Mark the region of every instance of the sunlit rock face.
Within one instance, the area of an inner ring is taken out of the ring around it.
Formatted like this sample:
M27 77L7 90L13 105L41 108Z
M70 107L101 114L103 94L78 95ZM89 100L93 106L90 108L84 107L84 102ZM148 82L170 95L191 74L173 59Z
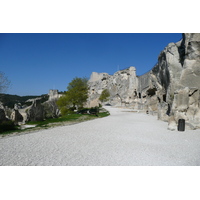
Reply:
M168 121L170 131L171 130L177 130L178 119L186 119L186 129L193 129L200 128L200 34L196 33L187 33L183 35L182 40L175 43L169 43L159 55L157 64L148 72L141 76L137 77L135 67L131 67L127 69L116 72L113 76L106 73L100 73L93 72L89 81L89 91L88 106L96 106L100 104L99 98L103 90L107 88L110 93L110 97L108 102L103 102L116 106L124 106L147 112L147 113L157 115L160 120Z
M146 97L142 101L143 107L151 112L157 112L158 119L168 121L170 130L177 130L178 119L185 119L187 129L193 129L200 128L200 106L199 108L200 100L199 90L200 88L200 34L183 34L183 39L176 43L171 43L162 51L158 57L158 62L149 73L145 74L146 77L139 77L140 82L142 82L144 86L139 88L142 97ZM146 81L146 84L143 83Z
M136 76L136 71L135 67L128 67L130 68L124 70L118 71L113 75L110 75L106 73L99 73L93 72L88 83L89 85L89 93L88 106L91 107L98 106L101 102L98 100L103 90L106 89L108 90L110 94L110 98L108 102L104 102L104 103L108 103L115 106L122 106L129 105L129 106L134 104L134 100L137 95L137 90L138 80Z
M18 122L23 122L23 117L21 113L19 111L17 105L15 105L13 110L10 116L10 119L16 123L14 124L18 124Z
M49 96L48 100L42 103L41 100L42 99L35 99L32 101L32 105L26 109L26 114L25 121L41 121L45 119L52 118L57 118L60 114L60 110L59 110L57 105L56 102L59 98L62 95L58 93L58 90L50 90L48 96L49 94Z
M175 89L177 89L174 94L173 108L172 110L176 123L179 118L182 118L186 120L186 127L189 129L193 129L200 128L200 34L194 33L188 33L183 35L183 38L182 43L185 51L182 58L181 59L183 62L183 66L179 82L179 86Z

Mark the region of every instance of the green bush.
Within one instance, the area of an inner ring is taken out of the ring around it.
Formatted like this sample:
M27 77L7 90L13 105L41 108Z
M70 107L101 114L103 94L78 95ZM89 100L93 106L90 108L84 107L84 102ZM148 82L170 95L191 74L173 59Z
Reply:
M15 122L9 121L4 121L0 123L0 133L7 131L14 130L16 130L17 129L14 123Z
M110 94L108 90L106 89L104 89L101 94L99 98L100 101L103 102L108 101L110 96Z
M67 114L73 114L74 112L73 106L72 108L63 107L62 106L60 110L62 114L62 116L63 116Z

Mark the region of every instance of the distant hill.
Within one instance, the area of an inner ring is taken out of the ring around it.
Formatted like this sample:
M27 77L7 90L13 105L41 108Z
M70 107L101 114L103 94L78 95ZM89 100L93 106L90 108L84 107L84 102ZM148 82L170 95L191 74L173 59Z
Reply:
M5 94L1 93L0 96L0 102L2 102L4 106L8 106L10 108L14 108L14 104L19 103L21 103L22 107L24 105L29 105L32 103L30 102L26 102L27 100L32 99L38 98L40 97L42 101L43 102L48 100L48 95L46 94L44 94L40 96L21 96L15 95Z

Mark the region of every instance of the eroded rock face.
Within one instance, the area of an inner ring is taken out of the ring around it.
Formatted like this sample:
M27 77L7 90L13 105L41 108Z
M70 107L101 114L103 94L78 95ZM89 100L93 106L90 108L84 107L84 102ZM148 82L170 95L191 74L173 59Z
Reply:
M89 95L89 105L92 106L99 103L98 99L104 89L108 89L111 95L109 102L111 105L126 106L140 110L148 111L149 114L157 114L159 120L168 121L170 131L171 130L177 130L178 119L185 119L186 123L186 129L193 129L200 128L200 34L196 33L183 34L183 39L176 43L172 43L168 44L158 57L158 63L147 73L139 77L136 76L136 71L134 67L117 72L112 76L105 73L101 74L95 73L92 74L89 84L90 88Z
M58 107L56 103L56 100L54 99L47 101L42 104L44 108L44 113L45 119L50 118L57 118L60 114L60 109L59 111Z
M188 33L184 35L185 47L185 57L183 67L183 69L180 80L180 84L184 87L186 87L200 89L200 34L196 34Z
M183 69L181 73L180 80L179 88L177 89L181 88L182 89L176 91L176 94L177 98L175 98L173 104L177 105L178 103L178 106L174 108L174 113L175 119L176 121L179 117L180 114L186 121L186 126L191 129L193 129L200 128L199 114L200 112L200 57L200 34L194 33L188 33L183 35L183 41L185 49L185 54L183 59Z
M32 104L27 110L26 113L27 111L27 121L40 121L44 120L44 108L40 101L41 100L34 100Z
M49 99L45 102L42 104L44 108L44 111L45 119L50 118L58 118L56 117L60 116L60 111L56 103L56 101L63 95L58 93L58 90L49 90L48 96L49 94Z
M59 110L57 105L56 102L59 98L62 95L58 93L58 90L50 90L48 96L49 94L49 96L48 100L42 103L42 99L37 98L35 99L31 99L32 103L32 105L24 109L21 109L19 110L22 115L23 115L24 121L24 122L29 121L41 121L50 118L55 118L59 116L60 116L60 110Z
M19 109L14 109L12 113L11 114L10 119L16 123L14 124L18 124L18 122L23 122L23 117L18 110Z
M91 107L98 106L101 102L98 100L103 90L106 89L108 90L110 94L110 98L108 102L104 102L106 103L110 103L111 105L120 106L130 105L134 103L134 99L137 95L137 82L136 71L135 67L130 67L130 68L116 72L114 75L110 75L106 73L99 73L93 72L91 76L88 85L89 83L89 93L88 106Z
M169 129L174 130L178 123L179 119L186 119L186 128L191 129L200 128L199 116L199 100L200 78L200 34L183 34L183 40L176 43L170 43L160 54L158 58L158 63L152 70L150 78L150 88L156 88L156 95L158 99L158 118L165 121L169 121ZM165 106L161 105L165 104Z

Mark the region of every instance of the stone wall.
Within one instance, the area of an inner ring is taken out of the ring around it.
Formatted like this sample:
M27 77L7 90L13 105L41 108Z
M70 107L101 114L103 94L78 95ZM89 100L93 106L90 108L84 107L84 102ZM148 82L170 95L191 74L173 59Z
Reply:
M50 91L49 89L48 97L49 95L49 99L47 100L52 101L50 100L55 100L59 99L62 95L63 94L59 94L57 89L56 91L55 89L53 90L52 88Z

